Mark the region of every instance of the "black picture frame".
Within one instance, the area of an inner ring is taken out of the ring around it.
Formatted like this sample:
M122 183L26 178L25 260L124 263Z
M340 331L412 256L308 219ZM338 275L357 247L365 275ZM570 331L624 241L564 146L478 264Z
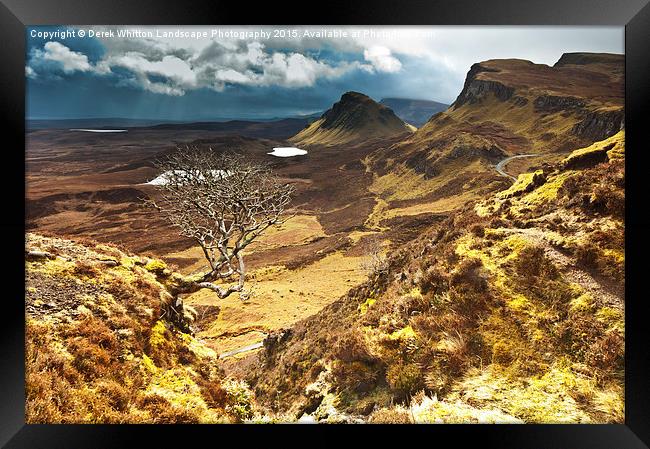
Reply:
M648 189L644 174L649 152L644 134L643 114L650 103L650 7L647 0L533 0L524 2L513 0L464 0L424 1L419 0L331 1L314 8L309 4L229 2L214 0L187 1L133 0L2 0L0 11L1 54L0 89L2 93L1 122L6 125L2 154L5 170L2 179L5 209L0 216L0 225L5 261L2 279L5 293L2 303L0 367L0 444L8 448L37 448L162 447L181 444L197 446L200 437L216 444L226 444L227 438L235 438L231 444L253 445L251 437L263 438L263 445L276 440L285 444L294 441L308 446L342 429L338 426L193 426L26 425L24 417L24 320L24 253L25 181L24 177L25 101L25 26L47 24L180 24L216 24L441 25L608 25L625 26L626 80L626 316L626 411L625 425L454 425L432 426L346 426L345 431L360 444L369 435L388 438L389 431L407 443L421 441L426 445L461 444L473 441L473 446L531 448L642 448L650 445L650 351L643 281L648 259L650 222L643 211ZM277 436L278 429L287 435Z

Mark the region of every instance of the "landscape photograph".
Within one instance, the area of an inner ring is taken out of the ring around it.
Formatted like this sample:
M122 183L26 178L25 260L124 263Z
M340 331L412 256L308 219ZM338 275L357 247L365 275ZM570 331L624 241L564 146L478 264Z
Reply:
M625 64L623 27L439 26L125 26L63 25L26 27L25 208L25 421L30 424L225 424L230 423L431 424L624 423L625 413Z

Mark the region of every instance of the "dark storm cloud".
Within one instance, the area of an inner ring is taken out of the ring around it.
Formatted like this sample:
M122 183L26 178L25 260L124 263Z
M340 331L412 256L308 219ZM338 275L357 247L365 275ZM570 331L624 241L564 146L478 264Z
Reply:
M431 27L427 28L378 28L374 31L396 31L396 35L377 35L370 38L312 38L243 40L231 39L197 41L171 38L79 38L55 39L49 42L29 36L26 72L28 79L28 112L30 117L53 117L116 116L136 118L161 118L178 120L271 117L305 114L326 109L347 90L361 91L378 100L386 96L431 99L449 103L454 100L472 63L491 58L518 57L552 65L565 51L589 51L622 52L622 29L585 27L581 28L523 27ZM38 27L38 31L55 31L64 27ZM239 27L243 31L257 28Z

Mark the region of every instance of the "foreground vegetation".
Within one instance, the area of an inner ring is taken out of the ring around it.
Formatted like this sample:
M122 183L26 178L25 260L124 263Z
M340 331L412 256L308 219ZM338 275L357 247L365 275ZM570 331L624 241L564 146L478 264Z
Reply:
M351 422L360 417L371 422L624 422L624 403L624 132L572 153L560 163L521 175L513 186L481 202L474 203L398 251L380 265L369 281L267 346L260 368L248 376L260 400L272 409L318 420Z
M236 422L252 417L251 395L244 383L224 377L216 364L217 354L189 334L180 331L167 320L166 307L167 289L159 281L160 274L168 268L160 260L135 257L114 247L87 241L82 243L62 239L27 234L26 287L26 419L28 423L175 423ZM192 308L185 308L185 318L189 323L193 317Z

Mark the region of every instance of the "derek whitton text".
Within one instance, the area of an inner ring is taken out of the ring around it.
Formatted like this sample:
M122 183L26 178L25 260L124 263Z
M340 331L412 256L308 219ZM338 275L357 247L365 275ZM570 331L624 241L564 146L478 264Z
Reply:
M153 28L149 27L137 28L115 28L101 27L77 28L67 27L62 29L50 30L33 29L29 30L29 37L44 40L63 40L73 38L97 38L101 39L122 38L157 38L180 39L247 39L254 40L320 38L332 39L391 37L382 35L385 31L359 28L348 29L316 28L282 28L266 29L262 28L254 29L246 27L232 29L214 28L210 29L194 27L182 28Z

